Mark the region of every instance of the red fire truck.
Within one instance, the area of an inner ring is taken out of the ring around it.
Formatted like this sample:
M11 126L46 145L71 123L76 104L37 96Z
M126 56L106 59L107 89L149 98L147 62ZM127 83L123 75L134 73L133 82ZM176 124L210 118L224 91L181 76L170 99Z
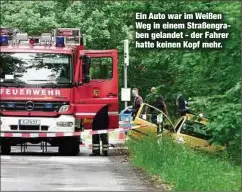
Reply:
M109 125L109 129L118 128L118 55L117 50L85 50L83 43L83 35L79 29L73 28L60 28L56 29L51 33L43 33L40 37L32 36L15 29L1 28L0 41L1 56L0 57L0 117L1 135L1 150L2 154L9 154L12 146L20 145L25 147L27 143L36 144L41 143L42 147L48 143L52 146L59 146L59 154L68 155L75 155L79 154L80 134L84 129L92 129L91 121L102 108L108 105Z

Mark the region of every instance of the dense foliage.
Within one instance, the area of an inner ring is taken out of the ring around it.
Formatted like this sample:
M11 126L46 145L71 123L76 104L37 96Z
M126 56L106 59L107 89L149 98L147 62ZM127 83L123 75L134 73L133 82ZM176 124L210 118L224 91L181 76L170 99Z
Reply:
M240 154L240 129L241 125L240 104L240 49L241 45L240 34L241 29L240 22L240 2L234 2L216 1L212 2L171 1L164 2L156 0L150 1L69 1L1 1L1 25L11 27L17 27L22 29L31 34L38 34L42 32L47 32L52 29L58 27L79 27L85 35L88 49L119 49L119 87L123 87L123 39L130 39L130 65L128 69L128 87L139 87L141 96L145 97L152 86L158 86L168 105L168 110L171 115L175 114L174 106L177 92L182 92L188 97L198 97L205 102L207 107L202 111L206 112L211 123L208 127L213 130L214 140L227 145L231 145L233 149L233 153ZM134 11L155 12L166 12L170 11L175 12L219 12L224 14L225 22L231 25L230 30L230 39L226 41L226 46L223 50L215 51L183 51L161 50L138 50L134 48ZM122 110L123 104L120 102Z
M231 159L238 163L242 162L241 161L241 135L240 128L242 123L241 114L240 109L241 111L240 96L241 84L237 83L234 87L229 90L223 95L214 95L209 97L197 98L196 102L193 106L195 110L206 111L206 115L209 119L210 122L207 127L209 131L212 136L211 142L218 143L218 144L226 146L228 150L227 151L230 158Z

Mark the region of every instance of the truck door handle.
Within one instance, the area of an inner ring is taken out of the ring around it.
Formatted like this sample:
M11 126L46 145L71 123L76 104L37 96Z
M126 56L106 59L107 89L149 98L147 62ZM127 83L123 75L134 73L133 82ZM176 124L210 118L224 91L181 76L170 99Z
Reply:
M113 96L113 97L118 95L113 93L109 93L105 96L109 96L107 97Z

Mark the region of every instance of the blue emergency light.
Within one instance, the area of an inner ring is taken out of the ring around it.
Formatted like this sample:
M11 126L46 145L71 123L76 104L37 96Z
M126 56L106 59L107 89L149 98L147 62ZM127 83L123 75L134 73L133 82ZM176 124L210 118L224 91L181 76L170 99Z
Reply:
M0 38L0 45L8 45L8 35L1 35Z
M52 103L46 103L45 106L45 108L52 108Z
M10 108L14 108L15 106L15 104L13 103L8 103L8 107Z
M57 36L56 39L56 47L64 47L65 46L64 41L64 37L62 36Z

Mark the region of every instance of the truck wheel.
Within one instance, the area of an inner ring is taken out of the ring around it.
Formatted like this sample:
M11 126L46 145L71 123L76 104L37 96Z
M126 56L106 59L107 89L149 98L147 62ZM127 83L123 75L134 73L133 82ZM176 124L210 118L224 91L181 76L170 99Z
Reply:
M9 140L3 140L1 143L1 154L4 155L9 155L11 151L11 145Z
M60 140L59 145L59 151L60 155L69 156L74 156L78 155L80 151L79 145L79 141L78 139L80 138L75 137L71 137L69 138L64 138Z

